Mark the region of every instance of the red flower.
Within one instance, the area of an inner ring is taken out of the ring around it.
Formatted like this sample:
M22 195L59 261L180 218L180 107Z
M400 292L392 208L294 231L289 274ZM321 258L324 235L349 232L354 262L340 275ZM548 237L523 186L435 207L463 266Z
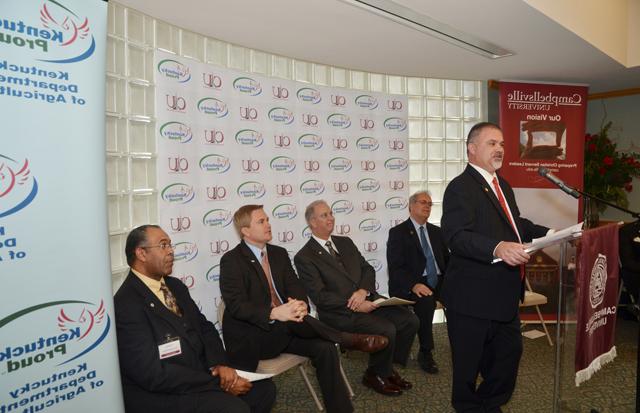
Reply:
M633 186L631 182L627 182L629 183L625 184L624 189L628 192L632 192L633 188Z
M606 169L604 167L600 167L599 169L599 173L600 175L604 175L606 173Z
M588 148L589 152L593 153L594 152L596 151L596 144L592 143L593 144L590 144Z
M592 138L592 135L590 134L586 134L585 137L585 142L589 142Z
M613 158L609 156L605 156L603 159L603 163L608 166L609 166L613 165L614 161L614 159Z

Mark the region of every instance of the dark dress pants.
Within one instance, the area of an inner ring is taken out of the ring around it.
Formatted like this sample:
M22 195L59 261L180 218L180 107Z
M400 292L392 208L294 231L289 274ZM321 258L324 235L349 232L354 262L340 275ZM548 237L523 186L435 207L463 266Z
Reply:
M256 335L247 340L247 348L254 346L259 347L255 350L260 355L260 359L266 359L275 357L282 353L296 354L310 358L312 363L316 370L316 374L322 393L327 413L350 413L354 411L347 388L340 372L340 362L338 352L335 343L341 342L341 333L312 317L305 317L304 322L300 323L292 322L275 322L272 331L257 330Z
M354 312L346 323L333 326L339 329L354 333L383 335L389 339L389 345L383 350L370 354L369 365L370 370L381 377L389 377L392 373L392 362L406 366L412 344L419 326L419 321L415 314L403 306L380 307L370 313L362 313Z
M515 387L519 363L522 353L522 339L520 331L520 321L517 315L510 321L502 322L477 318L447 310L447 325L452 355L453 369L452 404L457 412L473 413L500 412L500 406L508 402ZM475 386L479 373L483 379L480 385Z

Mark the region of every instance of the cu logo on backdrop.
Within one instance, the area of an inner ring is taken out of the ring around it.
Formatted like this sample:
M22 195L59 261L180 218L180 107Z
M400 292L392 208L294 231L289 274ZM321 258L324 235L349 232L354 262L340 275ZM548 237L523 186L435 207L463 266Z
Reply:
M221 77L212 73L203 73L202 75L202 79L204 87L214 89L221 89L223 84L222 79Z
M276 194L280 197L287 197L292 196L293 190L293 186L290 184L276 184Z
M169 111L179 112L183 113L186 109L186 102L185 98L177 95L166 94L166 104Z
M210 186L206 187L206 196L208 200L214 201L218 201L225 200L227 197L227 189L223 186L219 185L217 186Z
M207 144L213 144L220 145L224 143L224 139L225 139L224 133L220 130L213 129L209 130L210 129L205 129L204 132L204 139Z
M210 241L210 249L211 255L218 256L216 255L221 255L225 253L229 250L229 243L227 240L223 239L218 239L220 240Z
M175 217L170 217L170 227L173 233L186 232L190 231L192 222L190 217L186 216L179 216Z
M284 149L285 148L289 148L291 144L291 140L289 136L285 135L274 135L274 143L275 147Z
M169 157L168 162L169 172L172 173L182 173L180 174L188 173L189 163L187 159L183 157L178 156L176 157Z

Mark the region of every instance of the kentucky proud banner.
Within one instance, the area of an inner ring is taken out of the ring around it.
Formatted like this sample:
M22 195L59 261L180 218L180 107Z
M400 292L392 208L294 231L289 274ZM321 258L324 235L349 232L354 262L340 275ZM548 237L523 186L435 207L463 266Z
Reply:
M0 412L123 412L116 349L108 253L104 143L105 58L107 3L97 0L3 0L0 21L0 113L3 130L0 139L0 352Z

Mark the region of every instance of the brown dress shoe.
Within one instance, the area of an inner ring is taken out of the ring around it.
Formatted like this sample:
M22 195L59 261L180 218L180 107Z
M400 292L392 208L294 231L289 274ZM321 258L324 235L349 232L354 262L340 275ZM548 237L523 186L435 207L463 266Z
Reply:
M381 350L387 347L388 343L388 338L383 336L377 335L355 334L346 333L344 341L343 339L342 347L349 350L355 350L367 353L373 353Z
M399 375L397 371L393 370L392 375L387 378L388 381L403 390L408 390L412 388L412 383L404 379Z
M366 371L363 377L362 383L366 386L381 394L389 396L399 396L402 394L402 390L397 386L393 384L387 379L383 378L376 374Z

